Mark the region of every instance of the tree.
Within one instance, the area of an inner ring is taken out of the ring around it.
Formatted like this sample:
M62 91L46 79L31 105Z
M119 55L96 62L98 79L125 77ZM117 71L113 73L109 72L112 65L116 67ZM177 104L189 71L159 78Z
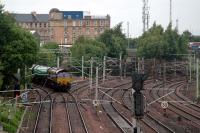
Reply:
M176 29L172 29L172 27L170 23L165 31L164 30L161 25L156 25L156 23L154 23L152 27L140 37L138 39L138 48L137 53L139 57L152 58L171 60L175 58L177 58L177 54L183 54L187 53L187 45L188 41L187 37L184 36L186 35L179 35Z
M139 57L150 58L158 58L162 57L164 51L163 50L164 44L165 46L164 39L164 35L163 37L164 31L161 25L156 25L156 23L154 23L152 27L140 37L139 36L137 43L138 41L138 45L137 54Z
M97 41L97 40L85 38L86 37L80 37L70 49L72 53L72 57L76 57L74 58L81 60L82 56L84 56L85 60L89 60L92 57L96 57L102 59L104 55L105 55L107 50L105 46L106 45L102 43Z
M41 48L40 46L39 52L37 57L38 57L37 63L42 65L49 66L55 66L56 64L56 57L58 56L59 48L59 44L58 44L55 42L51 42L44 44Z
M127 41L125 36L122 32L121 27L122 27L122 23L119 24L112 29L107 30L103 33L102 33L98 39L101 42L105 44L107 49L108 49L107 54L107 56L117 58L119 58L119 54L122 53L123 57L127 54L126 50L127 46Z
M0 59L1 65L4 67L1 67L1 72L4 77L3 80L2 89L5 89L5 85L8 84L11 79L10 77L15 73L16 73L18 68L22 69L21 74L25 75L24 74L24 70L25 66L29 67L34 63L36 59L37 50L37 41L33 36L32 34L18 27L9 13L4 13L2 4L0 7L0 55Z

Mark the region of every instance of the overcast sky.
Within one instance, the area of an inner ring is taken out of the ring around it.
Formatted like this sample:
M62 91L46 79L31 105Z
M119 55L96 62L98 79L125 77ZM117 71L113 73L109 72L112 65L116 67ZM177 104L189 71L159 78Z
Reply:
M19 13L30 13L31 11L35 11L38 13L49 13L50 8L57 8L63 11L90 11L91 15L104 15L109 14L111 17L111 27L115 26L118 22L123 22L123 26L124 32L126 32L127 26L127 22L131 23L130 24L130 31L131 37L139 36L142 32L142 12L143 0L1 0L5 6L5 10L12 12ZM177 25L176 24L176 19L178 19L179 25L179 31L181 32L184 30L189 30L196 35L200 35L200 0L172 0L173 2L172 7L172 12L173 26ZM169 21L169 0L149 0L150 14L150 27L155 20L157 24L161 24L164 28L168 25Z

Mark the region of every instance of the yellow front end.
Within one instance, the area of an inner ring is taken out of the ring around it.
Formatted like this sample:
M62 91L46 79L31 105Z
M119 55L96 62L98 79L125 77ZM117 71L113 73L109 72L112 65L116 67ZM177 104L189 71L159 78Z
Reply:
M58 77L57 79L57 83L61 85L68 85L69 84L73 81L75 80L71 77Z

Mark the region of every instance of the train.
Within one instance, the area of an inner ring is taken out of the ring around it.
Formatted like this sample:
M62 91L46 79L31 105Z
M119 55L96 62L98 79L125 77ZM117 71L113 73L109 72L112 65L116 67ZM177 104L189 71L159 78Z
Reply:
M45 85L46 87L51 88L56 91L64 92L68 92L71 88L72 83L75 79L72 74L71 74L65 69L54 67L45 66L39 65L33 65L31 69L33 77L32 80L33 83L42 85L43 86Z

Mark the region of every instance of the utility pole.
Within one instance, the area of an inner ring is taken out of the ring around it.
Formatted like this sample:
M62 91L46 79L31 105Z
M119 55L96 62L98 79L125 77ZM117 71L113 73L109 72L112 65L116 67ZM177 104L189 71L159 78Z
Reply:
M176 29L178 33L179 27L179 22L177 18L176 21Z
M175 78L176 76L176 58L174 59L175 61Z
M144 58L142 56L142 72L144 75Z
M197 57L196 66L196 90L197 88L196 92L197 100L199 97L199 59Z
M140 58L138 56L138 73L140 73Z
M103 63L103 84L105 81L106 69L106 56L104 56Z
M99 100L98 99L98 67L96 67L96 81L95 94L95 101Z
M60 62L59 64L60 60L59 55L57 55L57 68L61 67L60 66Z
M82 56L82 81L84 78L84 56Z
M189 66L190 70L189 68L190 74L190 79L189 81L191 84L192 80L192 59L190 55L189 58Z
M128 50L129 48L129 42L130 44L129 35L129 22L127 22L127 36L128 46Z
M172 23L172 0L170 0L170 18L169 18L171 25Z
M119 66L120 72L120 78L122 81L122 53L120 53L120 60L119 58L120 62Z
M143 32L147 31L149 27L149 20L150 16L149 18L149 13L148 0L143 0L143 9L142 13L143 27Z
M91 91L92 93L92 87L93 89L92 85L93 81L93 57L91 57L90 64L90 89L89 93L92 94Z

